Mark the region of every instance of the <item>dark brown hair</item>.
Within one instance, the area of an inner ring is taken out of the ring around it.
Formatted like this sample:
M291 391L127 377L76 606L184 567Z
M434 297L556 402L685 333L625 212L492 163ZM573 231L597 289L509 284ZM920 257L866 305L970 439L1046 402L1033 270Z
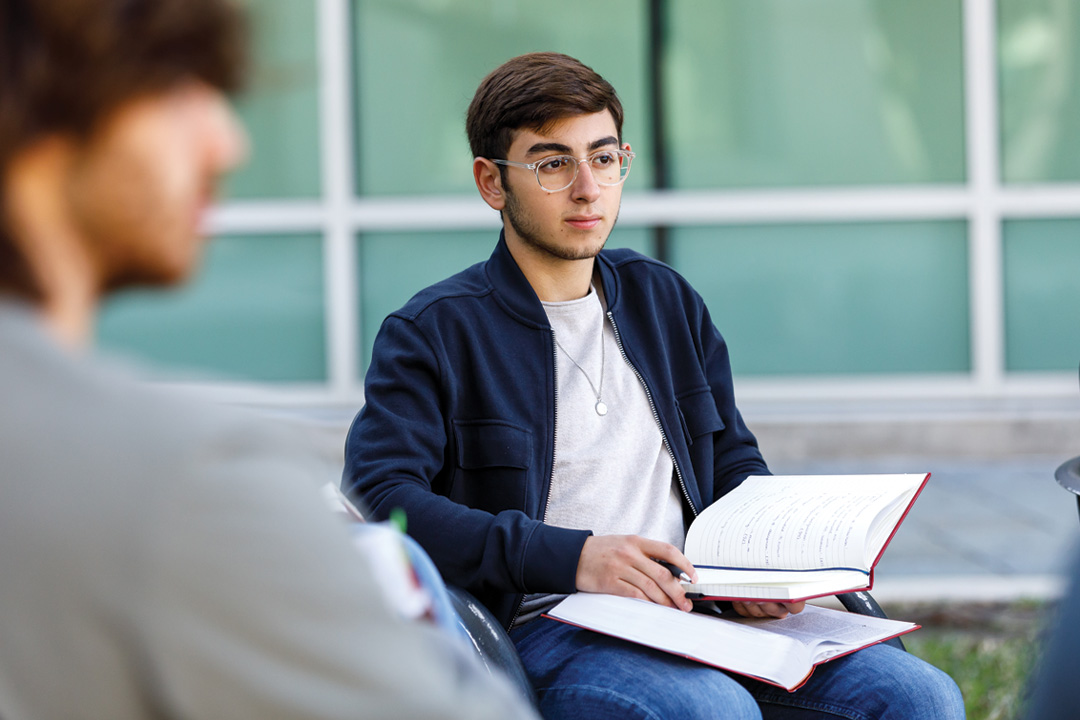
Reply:
M185 79L200 79L229 93L238 89L243 77L247 33L242 13L231 0L1 0L0 5L0 213L3 207L3 180L16 153L40 137L57 132L84 137L121 104L140 95L163 91ZM0 290L39 300L41 292L13 241L5 218L0 214Z
M516 130L527 129L541 132L554 123L569 117L609 110L614 120L618 137L621 141L623 110L621 103L612 85L592 69L572 57L557 53L545 52L522 55L508 61L489 74L480 84L467 111L466 129L473 156L504 160Z

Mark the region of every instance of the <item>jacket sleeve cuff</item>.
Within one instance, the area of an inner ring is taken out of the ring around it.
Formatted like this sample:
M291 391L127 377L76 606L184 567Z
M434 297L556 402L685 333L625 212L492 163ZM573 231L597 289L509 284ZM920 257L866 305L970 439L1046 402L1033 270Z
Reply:
M592 532L587 530L573 530L550 526L540 523L530 538L523 558L522 579L527 592L539 592L572 593L576 591L576 574L582 547Z

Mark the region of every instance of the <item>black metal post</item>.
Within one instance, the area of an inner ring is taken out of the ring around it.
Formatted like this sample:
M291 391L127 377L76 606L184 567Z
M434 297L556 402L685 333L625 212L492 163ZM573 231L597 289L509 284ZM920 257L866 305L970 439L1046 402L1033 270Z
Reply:
M655 189L662 190L670 187L669 175L665 105L664 52L666 44L666 0L650 0L649 5L648 31L649 41L647 61L648 65L648 73L649 111L652 131L651 136L654 160L653 173L653 185ZM670 262L669 237L669 227L662 225L654 227L654 251L656 258L664 262Z

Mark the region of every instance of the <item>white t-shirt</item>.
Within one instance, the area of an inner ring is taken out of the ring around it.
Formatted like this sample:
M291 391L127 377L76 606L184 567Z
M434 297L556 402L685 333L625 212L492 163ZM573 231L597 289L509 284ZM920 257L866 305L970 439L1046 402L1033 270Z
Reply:
M554 471L544 521L551 526L591 530L595 535L632 534L667 542L681 549L685 533L681 496L673 472L673 465L641 380L621 354L599 293L593 289L583 298L567 302L543 303L557 340L556 357L557 385ZM558 601L562 595L528 594L516 624L532 619ZM603 415L596 413L597 390L608 411Z

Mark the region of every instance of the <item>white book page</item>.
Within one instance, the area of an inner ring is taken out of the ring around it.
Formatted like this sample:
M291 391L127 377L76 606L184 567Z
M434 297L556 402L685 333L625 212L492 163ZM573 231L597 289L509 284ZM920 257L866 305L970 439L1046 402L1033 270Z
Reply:
M734 618L733 622L765 632L782 635L791 639L806 647L814 663L842 654L875 642L907 632L918 627L913 623L861 615L807 605L801 613L791 614L780 620L748 618Z
M868 542L875 528L887 538L891 529L883 531L874 527L890 507L899 506L901 511L905 503L920 486L926 475L835 475L831 476L751 476L737 488L702 512L692 525L686 539L685 554L696 565L782 570L789 569L854 568L868 572L876 553L871 554ZM899 495L906 499L897 504Z
M763 585L785 585L827 582L842 586L846 583L850 586L856 586L867 578L866 572L847 570L825 570L811 573L795 571L734 570L710 568L698 568L698 580L696 584L683 582L684 587L691 589L698 586L713 585L740 585L744 584Z
M757 628L747 627L713 616L685 612L646 601L610 595L579 592L568 597L549 611L547 615L582 627L751 676L768 680L789 688L799 683L812 669L807 650L802 644L781 635L764 633Z
M903 497L897 498L895 502L883 510L871 528L871 534L867 541L867 563L872 563L890 538L893 528L901 519L906 509L910 495L906 493Z
M722 570L710 568L698 568L698 583L682 583L687 592L713 598L771 600L795 600L865 588L869 586L869 575L860 571L844 570L840 571L826 570L807 572Z

